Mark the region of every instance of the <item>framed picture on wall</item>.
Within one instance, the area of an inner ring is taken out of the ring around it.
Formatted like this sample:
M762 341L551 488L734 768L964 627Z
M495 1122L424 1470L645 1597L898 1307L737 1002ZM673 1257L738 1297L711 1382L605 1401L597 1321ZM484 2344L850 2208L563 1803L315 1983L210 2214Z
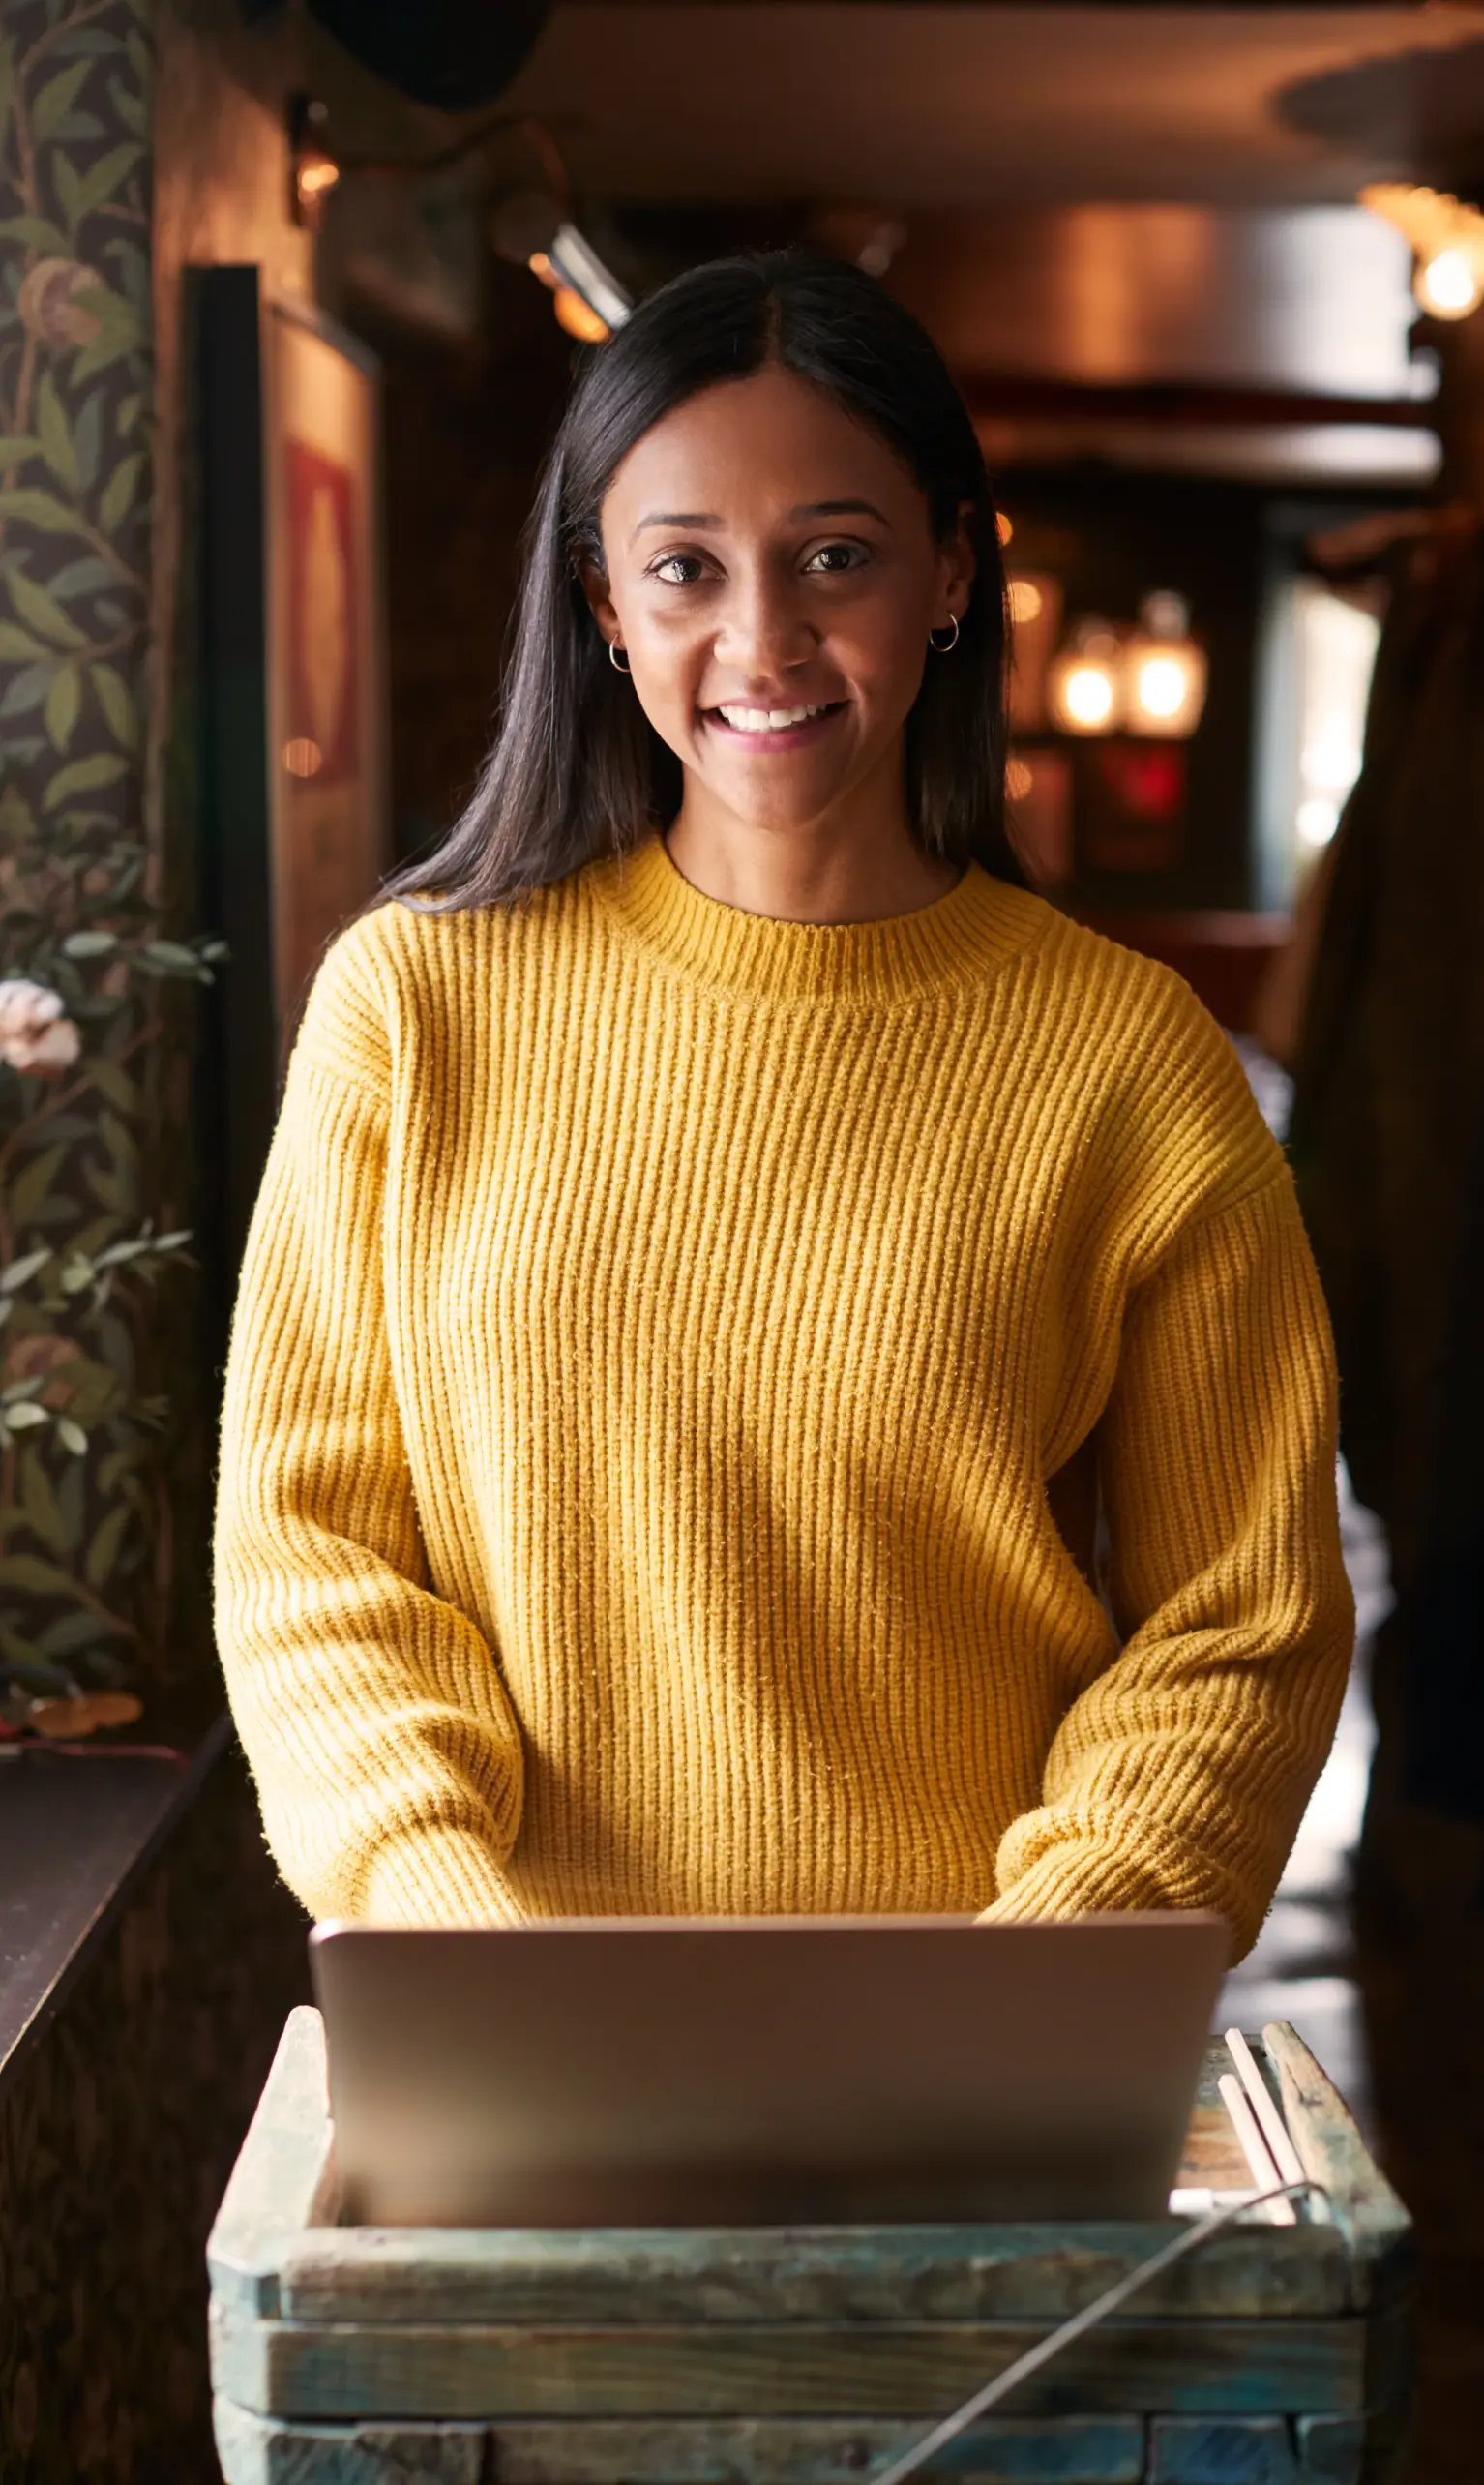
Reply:
M194 410L186 505L196 556L183 668L198 818L198 919L229 944L220 988L207 996L209 1019L201 1080L204 1159L220 1171L207 1211L217 1229L206 1255L219 1271L223 1319L273 1124L282 1072L306 992L328 941L374 892L389 858L386 614L381 541L378 363L368 348L311 307L268 297L255 265L190 270L187 297Z
M384 591L380 557L376 362L365 348L316 314L275 301L265 309L265 494L267 583L267 684L274 983L281 1022L292 1022L327 941L374 890L387 863L388 840Z

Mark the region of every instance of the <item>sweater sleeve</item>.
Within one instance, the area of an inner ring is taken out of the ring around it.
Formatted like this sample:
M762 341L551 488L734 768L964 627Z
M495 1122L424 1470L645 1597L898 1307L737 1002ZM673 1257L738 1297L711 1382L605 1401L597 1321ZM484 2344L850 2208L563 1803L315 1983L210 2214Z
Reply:
M519 1829L521 1796L520 1736L490 1650L470 1619L430 1590L408 1470L383 1312L381 1255L388 1101L378 1076L373 1015L355 984L353 934L322 968L298 1042L248 1242L234 1316L223 1406L215 1567L216 1629L234 1718L257 1785L269 1844L287 1881L312 1914L430 1924L505 1919L512 1911L500 1868Z
M1099 1429L1099 1469L1112 1538L1112 1597L1122 1653L1073 1703L1048 1755L1040 1806L1012 1824L1000 1844L994 1920L1102 1909L1213 1907L1229 1918L1238 1958L1255 1940L1333 1735L1352 1649L1353 1606L1341 1557L1335 1486L1336 1386L1328 1323L1289 1173L1282 1165L1257 1189L1186 1230L1130 1301L1113 1394Z

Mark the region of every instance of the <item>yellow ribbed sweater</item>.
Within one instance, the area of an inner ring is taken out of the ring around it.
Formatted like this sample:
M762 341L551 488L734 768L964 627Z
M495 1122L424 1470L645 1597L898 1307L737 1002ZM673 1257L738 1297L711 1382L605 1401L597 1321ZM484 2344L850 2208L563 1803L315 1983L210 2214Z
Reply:
M219 1645L274 1854L312 1912L430 1922L622 1912L997 1911L1212 1905L1251 1942L1332 1734L1351 1636L1333 1496L1334 1388L1327 1326L1288 1173L1227 1042L1179 980L974 869L942 900L891 921L823 928L749 915L696 892L657 839L509 908L432 917L391 903L341 936L318 974L298 1039L240 1283L223 1416L217 1573ZM1102 1602L1080 1565L1069 1486L1095 1463L1111 1555Z

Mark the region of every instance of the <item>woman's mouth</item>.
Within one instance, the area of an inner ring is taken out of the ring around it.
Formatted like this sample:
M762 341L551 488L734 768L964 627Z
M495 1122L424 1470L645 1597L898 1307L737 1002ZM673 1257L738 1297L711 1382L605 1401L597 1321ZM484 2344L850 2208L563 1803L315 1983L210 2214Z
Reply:
M761 752L788 751L809 744L849 703L843 701L767 708L728 703L700 711L704 723L750 749Z

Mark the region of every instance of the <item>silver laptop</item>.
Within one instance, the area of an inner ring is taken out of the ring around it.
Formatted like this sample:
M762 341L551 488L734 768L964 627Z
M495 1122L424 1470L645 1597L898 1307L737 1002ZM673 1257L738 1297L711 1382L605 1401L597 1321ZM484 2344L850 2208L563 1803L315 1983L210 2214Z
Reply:
M1163 2215L1177 2167L1229 1947L1228 1928L1216 1914L1148 1913L988 1927L953 1917L563 1921L510 1930L408 1931L329 1924L312 1934L312 1970L327 2033L336 2158L347 2218L373 2225L615 2226L862 2223Z

